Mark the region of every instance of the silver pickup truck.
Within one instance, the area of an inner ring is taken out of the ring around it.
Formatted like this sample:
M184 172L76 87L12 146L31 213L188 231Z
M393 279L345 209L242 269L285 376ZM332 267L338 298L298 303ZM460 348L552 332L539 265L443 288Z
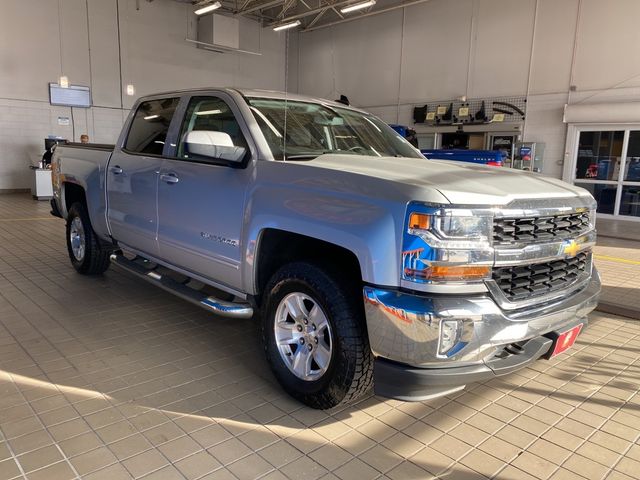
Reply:
M378 118L360 110L324 100L272 92L229 89L206 89L165 93L141 98L134 106L115 146L69 144L56 149L52 163L54 187L53 213L66 219L66 236L71 263L81 274L101 274L112 263L216 314L228 317L260 319L266 357L277 379L291 395L314 408L329 408L356 398L373 385L377 394L403 400L417 400L447 394L468 384L512 372L540 358L555 356L571 346L597 302L601 282L591 259L595 239L595 201L586 190L538 174L444 161L429 161Z

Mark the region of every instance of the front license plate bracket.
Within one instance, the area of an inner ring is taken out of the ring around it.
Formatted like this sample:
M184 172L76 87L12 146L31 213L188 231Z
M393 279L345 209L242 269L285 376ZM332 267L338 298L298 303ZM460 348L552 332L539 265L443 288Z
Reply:
M585 323L580 323L575 325L569 329L562 332L552 332L546 335L544 335L553 340L552 346L544 357L548 359L552 358L570 349L574 344L576 339L579 335Z

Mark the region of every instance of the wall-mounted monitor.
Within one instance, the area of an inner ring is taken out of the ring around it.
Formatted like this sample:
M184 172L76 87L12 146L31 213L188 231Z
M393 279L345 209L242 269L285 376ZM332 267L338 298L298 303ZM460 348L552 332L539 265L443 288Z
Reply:
M89 87L76 85L70 85L65 88L56 83L49 83L50 104L54 105L76 107L87 108L91 107L91 96Z

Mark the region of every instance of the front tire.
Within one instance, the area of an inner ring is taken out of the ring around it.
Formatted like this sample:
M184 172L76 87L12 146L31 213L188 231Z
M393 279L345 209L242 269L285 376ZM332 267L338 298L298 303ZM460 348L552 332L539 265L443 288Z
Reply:
M366 392L372 384L373 362L364 320L364 311L360 286L339 279L342 275L309 263L298 262L286 265L276 272L268 283L262 317L262 333L267 358L278 381L289 394L312 408L327 409L352 401Z
M110 255L111 251L103 247L92 228L89 217L83 204L78 202L72 205L68 212L66 227L66 238L69 257L73 266L79 273L89 275L96 275L104 273L109 267L110 263Z

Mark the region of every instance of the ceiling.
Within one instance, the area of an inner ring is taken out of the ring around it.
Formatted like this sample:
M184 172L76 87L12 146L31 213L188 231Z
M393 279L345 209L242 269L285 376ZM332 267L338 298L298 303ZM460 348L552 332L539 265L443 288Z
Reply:
M220 0L222 4L220 11L248 17L262 22L265 27L272 27L298 20L302 23L297 29L301 31L309 31L354 20L363 17L377 14L414 4L424 2L429 0L378 0L374 5L355 11L347 13L341 13L340 9L355 4L361 3L365 0ZM195 6L204 6L213 2L213 0L175 0L184 3L189 3Z

